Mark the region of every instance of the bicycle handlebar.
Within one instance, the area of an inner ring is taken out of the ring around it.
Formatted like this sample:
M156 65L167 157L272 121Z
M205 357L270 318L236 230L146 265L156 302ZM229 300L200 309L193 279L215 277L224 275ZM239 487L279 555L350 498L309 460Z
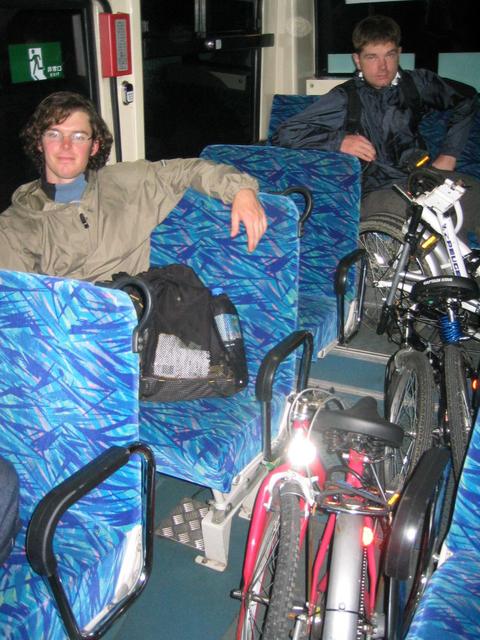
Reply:
M455 183L449 178L445 178L441 183L437 184L427 191L423 191L417 195L413 195L403 189L398 185L393 185L393 189L411 206L418 205L423 208L421 216L436 232L442 232L438 224L437 213L448 215L450 210L453 208L456 215L456 220L454 228L456 235L463 226L463 210L461 206L460 201L465 192L465 188L461 184ZM409 189L411 180L409 178ZM439 177L435 174L438 180Z

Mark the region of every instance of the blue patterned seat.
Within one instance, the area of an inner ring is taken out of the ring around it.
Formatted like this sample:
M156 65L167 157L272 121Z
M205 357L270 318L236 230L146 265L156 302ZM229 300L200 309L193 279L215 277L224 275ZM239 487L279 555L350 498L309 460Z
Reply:
M272 146L236 145L211 145L202 150L201 156L219 162L230 164L256 177L264 191L281 191L294 185L306 186L311 192L313 199L312 213L306 224L300 242L299 309L299 327L311 331L315 340L314 353L324 352L336 343L338 334L337 302L334 286L335 275L339 260L357 248L358 240L360 185L360 166L358 160L345 154L312 150L295 150ZM302 210L305 203L300 195L297 206Z
M176 262L187 264L195 270L206 286L211 288L221 286L237 307L242 323L249 373L249 384L243 391L229 398L215 398L169 403L141 403L140 426L141 439L154 449L157 471L211 488L214 493L218 510L223 495L236 490L245 468L259 460L262 449L262 423L260 405L255 396L255 381L262 359L270 349L296 329L298 301L298 241L296 234L298 212L293 202L287 197L259 194L269 219L269 230L253 253L247 251L245 233L230 239L230 206L189 189L174 210L154 232L151 239L151 264L159 266ZM295 358L287 359L278 376L273 416L274 435L278 428L285 395L293 389ZM221 551L212 550L206 529L208 518L203 519L206 556L225 566L228 552L228 532L222 531ZM230 496L227 501L233 504L235 500Z
M480 179L480 111L477 112L471 128L468 140L458 161L456 169L457 171ZM422 121L420 126L420 130L426 142L431 157L436 157L439 151L440 142L444 137L448 123L449 111L444 112L433 112L425 117Z
M297 306L298 241L295 235L297 209L287 198L261 195L269 216L269 231L253 253L248 253L244 234L234 239L229 238L230 206L189 190L168 218L158 227L151 239L151 265L163 265L176 261L191 266L208 287L222 286L237 307L242 322L250 380L247 388L232 397L160 404L144 402L141 407L141 436L155 451L158 471L222 491L229 491L234 477L261 451L259 408L255 398L255 378L261 361L267 351L296 328ZM293 362L279 379L280 389L285 392L291 389Z
M480 553L479 549L480 529L480 415L476 421L469 448L459 483L451 526L445 542L447 558L434 573L427 586L418 608L407 636L408 640L423 640L427 638L452 638L464 640L473 640L480 637Z
M317 95L291 95L277 94L273 97L268 134L269 143L273 135L282 122L302 111L318 99ZM457 171L471 175L480 179L480 111L478 111L474 120L467 143L457 164ZM420 131L426 143L431 157L435 157L439 151L439 146L445 134L449 116L449 112L432 111L420 123Z
M65 639L67 635L42 577L32 571L25 553L26 529L36 505L46 493L112 446L124 447L139 439L138 416L138 357L132 353L131 336L137 319L126 293L99 288L89 283L13 272L1 271L0 276L0 384L1 409L0 454L12 462L20 477L20 515L22 527L11 554L0 569L0 636L6 640ZM79 624L83 627L96 615L112 605L131 583L132 577L141 567L131 565L133 551L138 543L142 504L140 462L135 458L65 513L55 535L55 551L63 584Z
M274 134L282 123L306 109L318 99L317 95L282 94L275 94L273 97L271 110L268 129L267 140L270 144Z

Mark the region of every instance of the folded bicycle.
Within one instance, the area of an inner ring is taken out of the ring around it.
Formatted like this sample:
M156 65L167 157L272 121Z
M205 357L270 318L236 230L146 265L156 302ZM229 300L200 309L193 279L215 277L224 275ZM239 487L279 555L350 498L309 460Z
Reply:
M463 225L463 215L461 199L465 192L465 186L444 178L434 171L427 168L414 171L409 177L407 191L394 187L409 205L409 211L406 219L391 213L377 213L360 223L360 245L365 249L367 256L367 280L364 316L367 324L376 327L381 319L380 333L385 329L385 316L380 319L381 306L391 307L394 301L401 302L402 294L408 296L414 283L433 276L452 275L463 277L474 277L480 264L480 252L476 249L472 249L461 240L458 235ZM477 317L480 310L479 301L469 301L461 304L465 312ZM473 324L470 334L475 335L477 327Z
M371 320L375 317L377 334L385 333L401 347L392 357L387 367L386 386L386 415L394 422L402 424L406 430L416 434L416 440L423 439L428 447L431 443L451 448L454 476L459 477L473 421L475 406L472 386L478 380L477 367L473 364L469 346L480 339L480 291L474 276L477 272L479 256L478 251L470 249L456 236L462 224L461 200L465 187L448 179L444 180L430 170L423 169L411 173L407 193L396 186L397 191L409 204L409 213L402 227L403 239L395 241L381 230L372 231L379 220L368 219L363 226L362 241L367 251L367 273L370 307L366 309ZM443 258L437 250L443 247L447 253Z

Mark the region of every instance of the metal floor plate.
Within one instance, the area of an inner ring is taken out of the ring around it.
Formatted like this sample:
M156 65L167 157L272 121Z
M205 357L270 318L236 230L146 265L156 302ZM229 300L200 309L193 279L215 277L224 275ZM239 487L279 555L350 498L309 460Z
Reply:
M204 502L197 501L189 497L185 497L180 502L168 516L160 522L159 526L155 530L155 534L157 535L188 546L200 551L204 551L204 544L201 526L201 521L208 511L208 505Z

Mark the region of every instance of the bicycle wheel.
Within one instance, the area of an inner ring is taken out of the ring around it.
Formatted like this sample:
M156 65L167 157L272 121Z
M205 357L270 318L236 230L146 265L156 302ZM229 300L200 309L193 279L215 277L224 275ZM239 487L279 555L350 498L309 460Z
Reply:
M397 216L386 213L379 213L371 216L360 223L359 232L359 245L364 248L367 254L367 265L366 286L364 306L364 323L371 328L377 328L382 306L386 299L402 248L404 240L403 219ZM409 272L414 277L436 275L439 271L433 256L423 257L416 257L411 259L409 266ZM400 300L400 291L398 296Z
M281 487L269 513L267 526L262 540L251 583L247 591L240 615L237 638L244 640L276 640L289 637L289 632L294 628L295 620L292 611L299 556L300 522L300 512L298 490L295 485L286 484Z
M448 424L454 476L458 480L460 475L468 443L473 420L472 403L472 396L468 379L471 375L472 368L468 357L464 350L457 344L452 344L444 346L444 365L445 389L447 404Z
M435 409L434 393L435 385L433 369L425 353L405 349L399 351L391 357L387 367L385 401L386 416L388 420L402 427L404 431L403 445L399 449L387 448L384 464L384 480L387 491L399 491L419 461L424 451L432 446Z

